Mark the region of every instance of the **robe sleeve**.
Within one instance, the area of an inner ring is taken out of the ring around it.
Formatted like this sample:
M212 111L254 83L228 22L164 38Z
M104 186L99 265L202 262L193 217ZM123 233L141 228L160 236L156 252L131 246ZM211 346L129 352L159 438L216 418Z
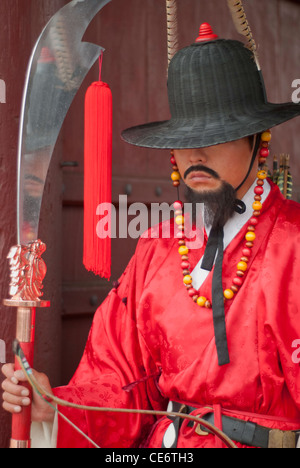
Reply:
M283 415L288 414L290 418L299 419L300 401L300 297L299 291L300 283L300 205L293 202L285 201L285 209L281 210L281 214L274 229L265 254L265 259L261 277L264 279L264 300L261 305L262 309L258 313L259 321L263 320L262 335L260 339L262 344L261 348L263 359L263 377L267 387L271 389L270 401L281 401L283 406L287 398L287 393L290 395L293 403L283 409ZM278 357L276 362L272 356Z
M135 255L120 280L118 288L113 289L95 315L83 357L73 378L68 386L55 389L54 393L60 398L80 404L92 406L116 408L161 409L166 406L157 386L157 382L160 370L156 368L143 338L139 332L136 322L136 311L138 300L136 289L136 260ZM125 448L141 446L148 436L157 419L153 416L115 413L100 413L59 407L59 410L63 413L86 434L102 448ZM69 447L86 448L91 446L86 440L66 423L63 419L59 417L57 448ZM129 386L130 390L125 391L124 388Z

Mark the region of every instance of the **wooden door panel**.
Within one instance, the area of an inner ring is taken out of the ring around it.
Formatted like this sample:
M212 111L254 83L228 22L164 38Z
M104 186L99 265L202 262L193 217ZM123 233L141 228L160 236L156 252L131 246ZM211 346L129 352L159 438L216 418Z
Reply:
M165 0L154 0L115 0L106 6L87 31L85 39L97 42L106 48L103 61L102 79L110 84L113 95L113 203L118 206L119 195L129 193L128 203L139 202L148 204L165 202L172 203L177 196L169 179L171 169L168 152L134 147L123 142L120 136L122 130L130 126L169 118L167 99L167 58ZM64 170L63 219L64 226L63 283L63 306L64 330L71 326L73 336L81 320L85 324L91 321L95 307L103 300L110 288L110 284L85 271L82 265L83 147L83 110L84 92L91 82L98 79L98 66L96 65L89 75L75 102L65 126L64 138L65 158L78 161L78 168ZM300 11L299 6L288 2L273 0L268 1L268 15L265 14L265 2L253 0L253 8L247 7L247 14L260 50L260 54L270 99L276 102L288 97L291 78L296 71L289 60L292 56L295 63L299 53L297 41L292 42L287 36L291 26L295 38ZM207 21L211 23L219 37L241 39L234 28L226 2L215 1L201 2L194 0L178 1L179 45L183 47L193 42L197 35L200 24ZM136 240L113 240L112 259L112 280L117 279L123 271L135 249ZM273 145L285 152L296 152L296 148L290 138L290 132L296 132L297 121L289 123L273 132ZM75 368L78 350L71 366L72 351L68 349L69 359L64 368L63 374L71 375L69 366ZM279 42L280 30L285 33L284 42ZM295 181L300 179L296 163ZM288 68L291 72L287 75L281 72ZM83 326L83 334L87 333L88 327ZM71 325L73 316L77 326ZM292 22L291 15L296 19ZM68 346L73 347L71 341Z

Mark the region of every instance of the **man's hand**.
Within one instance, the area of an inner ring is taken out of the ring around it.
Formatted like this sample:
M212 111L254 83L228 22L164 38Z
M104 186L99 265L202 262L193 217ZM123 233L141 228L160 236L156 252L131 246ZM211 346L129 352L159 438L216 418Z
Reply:
M3 395L3 403L2 405L5 410L13 414L17 414L22 411L22 407L30 405L31 401L29 397L29 390L20 384L23 382L28 382L22 370L15 371L13 364L5 364L2 368L2 372L6 378L2 383ZM53 422L54 416L54 410L40 397L35 392L33 393L32 410L32 421L39 422ZM35 379L52 395L52 391L48 377L44 374L33 371Z

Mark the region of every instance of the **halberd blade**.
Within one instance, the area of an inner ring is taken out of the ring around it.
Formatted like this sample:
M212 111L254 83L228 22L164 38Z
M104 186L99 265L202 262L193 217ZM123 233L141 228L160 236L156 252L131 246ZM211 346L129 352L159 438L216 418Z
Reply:
M30 59L25 83L20 120L18 155L17 231L18 235L18 244L25 245L37 239L41 204L48 170L56 141L69 108L88 71L99 57L103 49L98 45L82 42L83 34L94 17L110 0L73 0L58 11L47 24L40 36L34 48Z

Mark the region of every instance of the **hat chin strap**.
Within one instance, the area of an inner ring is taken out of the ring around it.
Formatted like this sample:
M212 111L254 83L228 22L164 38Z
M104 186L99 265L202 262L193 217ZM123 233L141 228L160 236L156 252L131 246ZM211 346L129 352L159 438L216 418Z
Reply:
M240 189L244 184L248 178L252 170L257 154L260 144L260 139L257 134L255 137L256 139L253 151L252 157L248 171L245 177L241 183L235 190L237 193Z
M250 164L248 171L245 177L239 186L235 189L236 193L238 192L238 191L244 184L248 178L252 170L260 144L260 140L256 134L256 139ZM244 202L242 200L236 199L235 210L237 213L242 214L246 211L246 207Z

